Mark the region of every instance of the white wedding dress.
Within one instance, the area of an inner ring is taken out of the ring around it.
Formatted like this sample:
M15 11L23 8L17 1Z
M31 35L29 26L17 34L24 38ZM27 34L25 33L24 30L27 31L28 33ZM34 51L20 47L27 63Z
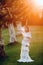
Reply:
M29 38L31 38L31 32L26 32L25 33L24 28L22 28L22 33L23 37L21 49L20 59L16 61L21 62L33 62L35 60L32 60L29 54L29 48L30 42Z

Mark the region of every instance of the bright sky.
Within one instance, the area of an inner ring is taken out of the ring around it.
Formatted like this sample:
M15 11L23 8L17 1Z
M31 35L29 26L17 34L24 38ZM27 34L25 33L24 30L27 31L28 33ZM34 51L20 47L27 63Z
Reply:
M30 8L33 13L32 17L29 17L33 19L32 20L34 19L37 23L40 19L41 18L43 17L42 13L43 15L43 0L25 0L27 4L28 7L32 6L30 7L32 8ZM41 22L43 22L43 20L39 21ZM34 16L35 13L36 16ZM42 23L42 24L43 24L43 23Z
M34 3L36 7L43 8L43 0L34 0Z

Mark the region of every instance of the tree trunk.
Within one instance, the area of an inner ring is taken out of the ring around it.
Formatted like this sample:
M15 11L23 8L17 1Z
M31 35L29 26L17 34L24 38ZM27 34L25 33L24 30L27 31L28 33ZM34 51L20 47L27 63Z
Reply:
M13 24L12 23L8 25L9 33L10 37L9 42L9 44L13 45L11 44L15 44L16 40L15 32Z
M3 58L1 59L5 58L5 54L4 45L2 38L1 26L0 28L0 58Z

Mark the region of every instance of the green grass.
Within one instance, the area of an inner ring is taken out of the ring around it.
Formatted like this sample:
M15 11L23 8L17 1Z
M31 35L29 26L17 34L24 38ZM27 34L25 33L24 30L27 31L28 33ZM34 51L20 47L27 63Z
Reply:
M30 54L31 58L35 61L34 62L28 63L20 63L16 61L21 57L19 57L20 55L20 50L21 44L20 43L16 44L13 46L7 46L9 40L9 36L7 28L5 31L4 29L2 33L4 34L2 35L4 40L5 46L5 50L6 54L8 57L6 59L0 60L0 65L43 65L43 39L42 41L43 37L43 27L39 27L35 28L37 27L32 27L31 31L32 33L32 39L30 45ZM20 42L21 40L21 38L18 37L17 40L19 38ZM37 34L37 31L41 31L39 32Z

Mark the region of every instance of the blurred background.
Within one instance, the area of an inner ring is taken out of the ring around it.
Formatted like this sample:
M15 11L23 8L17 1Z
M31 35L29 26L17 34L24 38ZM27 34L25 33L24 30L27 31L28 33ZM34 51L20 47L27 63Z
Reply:
M1 0L0 1L2 1L3 4L2 9L4 7L6 10L6 6L8 8L12 18L12 21L14 25L15 33L16 31L16 22L20 22L18 21L22 22L23 25L27 24L26 23L27 20L28 22L27 23L30 27L32 38L31 37L30 49L30 53L31 57L35 60L33 63L18 63L17 60L19 58L20 52L21 44L20 44L22 40L22 36L20 36L16 37L18 42L20 43L18 44L17 44L11 47L12 46L8 47L7 45L5 48L6 53L8 56L8 58L7 59L3 61L3 60L0 61L0 65L15 65L13 64L18 65L29 65L27 64L32 65L43 65L43 2L42 4L43 1L41 0L5 0L5 4L4 1L4 0L3 1ZM10 22L11 22L11 20L9 17L10 21L9 22L7 21L8 20L2 19L2 25L1 23L2 27L5 27L3 28L2 29L2 36L4 40L6 46L7 44L8 44L9 38L8 25L9 23ZM6 21L8 22L4 22Z

